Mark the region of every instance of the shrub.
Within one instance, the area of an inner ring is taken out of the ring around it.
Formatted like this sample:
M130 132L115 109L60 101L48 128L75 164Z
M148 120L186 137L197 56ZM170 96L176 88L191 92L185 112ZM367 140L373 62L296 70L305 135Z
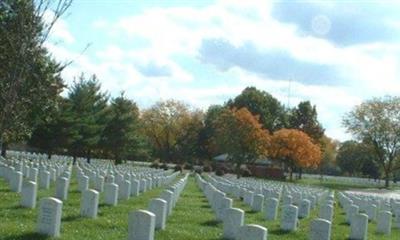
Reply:
M232 172L232 170L226 166L224 165L219 168L225 173L223 174L227 173Z
M225 171L221 168L220 168L216 170L216 175L219 176L223 176L225 173Z
M201 175L203 173L203 169L200 167L196 167L198 168L193 168L195 169L195 173L197 173Z
M150 165L150 168L156 168L156 169L160 167L160 166L159 162L155 161Z
M184 165L184 169L187 170L192 170L193 169L193 165L189 163L187 163Z
M162 168L164 170L168 170L169 169L167 164L165 163L161 165L160 168Z
M245 168L246 169L242 169L241 172L241 176L246 177L251 177L252 175L251 171L249 169Z
M174 171L177 172L182 172L183 170L183 169L182 165L177 165L174 167Z
M203 168L204 173L205 172L211 172L212 171L212 167L209 165L205 166Z

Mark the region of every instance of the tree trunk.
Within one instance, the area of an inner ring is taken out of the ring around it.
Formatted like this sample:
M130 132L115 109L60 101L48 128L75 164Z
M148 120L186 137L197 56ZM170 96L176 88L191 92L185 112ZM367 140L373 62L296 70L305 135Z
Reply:
M6 142L2 142L1 149L1 156L5 158L6 157L7 147L8 149L8 144Z
M388 188L389 186L389 179L390 181L389 177L389 173L385 173L385 188Z
M241 176L240 171L240 166L242 165L237 163L235 168L236 176L237 174L237 178L238 180Z
M292 167L290 167L288 168L289 172L289 180L292 181L293 179L293 171Z
M73 159L73 165L76 165L77 158L74 154Z
M302 170L303 170L300 166L299 171L299 179L302 179Z
M90 164L91 160L91 150L88 150L87 155L87 163Z

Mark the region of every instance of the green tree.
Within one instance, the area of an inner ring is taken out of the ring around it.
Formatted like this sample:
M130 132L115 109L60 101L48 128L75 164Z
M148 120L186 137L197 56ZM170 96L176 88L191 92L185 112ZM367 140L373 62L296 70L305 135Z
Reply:
M343 170L341 171L346 172L351 176L361 173L364 162L372 157L368 151L365 145L352 140L344 142L340 145L336 159L338 166Z
M254 87L247 87L236 97L232 100L229 100L227 104L230 108L234 107L238 109L245 107L254 115L258 115L262 124L264 128L272 132L285 126L286 126L286 113L284 108L280 102L270 94L264 91L259 90Z
M334 175L338 175L340 174L340 170L337 166L336 158L338 149L339 142L324 135L321 139L321 144L322 158L321 163L319 167L319 172L322 174Z
M71 131L71 124L73 123L70 115L68 112L66 100L65 98L59 97L58 104L54 107L52 111L47 113L46 117L41 120L39 124L35 127L31 136L28 142L29 145L47 153L49 158L50 158L52 154L57 153L65 154L64 149L69 145L71 140L76 138L78 134L76 131Z
M2 110L0 113L0 141L2 144L2 154L5 154L5 149L8 143L23 140L31 134L32 129L54 103L55 99L62 90L63 84L60 77L60 73L64 66L61 66L52 59L44 46L52 27L57 20L66 10L71 5L71 0L61 0L57 1L43 0L35 1L13 0L5 0L0 2L0 89L0 107ZM54 18L45 23L44 18L44 13L51 9L54 13Z
M289 123L291 128L300 130L304 132L313 139L314 143L320 143L321 139L324 135L324 130L318 120L316 105L312 106L309 101L303 101L298 104L298 106L291 110L289 117Z
M102 145L107 151L112 153L112 157L115 158L117 164L120 163L122 159L126 159L129 155L139 150L141 137L139 131L139 110L136 103L126 98L122 93L119 97L112 99L109 114L110 118L103 132L102 141Z
M199 135L199 149L200 153L199 154L201 158L207 159L210 161L217 155L223 153L218 150L215 139L216 131L214 123L218 118L227 108L221 105L211 105L208 109L204 117L204 127L200 130Z
M394 97L388 96L383 98L376 98L364 102L356 107L344 117L343 124L347 129L347 131L355 136L359 140L372 146L376 155L375 162L382 168L385 179L385 187L389 187L389 182L392 172L400 168L400 97Z
M78 133L69 142L68 150L74 159L78 156L86 157L89 163L92 153L92 151L99 147L99 145L102 133L108 121L108 110L107 106L108 96L100 91L101 87L95 75L86 80L83 74L82 74L72 87L68 95L67 104L67 110L66 110L71 117L71 122L69 130L70 131Z

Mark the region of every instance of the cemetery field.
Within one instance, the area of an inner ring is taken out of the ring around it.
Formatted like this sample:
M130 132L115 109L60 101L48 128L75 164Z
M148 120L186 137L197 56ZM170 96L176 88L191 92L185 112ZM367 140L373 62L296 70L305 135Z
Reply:
M104 204L103 194L100 196L98 215L96 219L85 218L80 216L80 208L81 194L78 190L78 184L74 175L70 184L70 189L68 193L68 200L63 202L61 225L61 236L55 239L127 239L128 230L128 213L132 210L147 209L150 199L159 197L164 187L156 188L143 193L138 196L125 201L119 201L117 206L113 207ZM20 194L9 191L9 185L0 177L0 240L17 240L54 239L35 233L38 214L38 206L34 209L23 208L19 206L20 198ZM55 186L53 183L49 190L38 189L38 199L45 197L53 196L55 191ZM183 177L178 176L177 180Z
M278 240L309 239L309 227L312 221L318 217L318 209L312 210L309 217L305 219L300 219L299 224L298 230L294 232L287 233L280 230L280 218L281 208L278 214L278 217L276 221L267 221L263 219L263 213L257 212L252 211L250 207L243 202L235 200L234 203L234 207L236 207L245 210L245 224L258 224L267 228L268 230L268 240ZM346 223L345 218L345 213L342 208L336 205L334 210L334 214L333 223L331 231L331 240L341 240L348 239L350 232L350 226ZM370 222L368 227L368 239L373 240L381 240L400 239L400 229L392 229L391 236L385 236L381 234L376 233L376 223L372 223Z
M297 180L295 183L306 185L321 187L328 188L333 190L344 191L344 190L357 189L377 188L377 186L376 185L368 184L364 184L347 182L337 181L330 179L325 179L322 181L318 179L304 178L303 179ZM383 187L385 183L381 182L381 187ZM392 189L396 189L394 188L392 187Z
M147 209L150 199L158 197L162 191L163 187L150 190L138 196L125 201L120 201L117 206L113 207L104 204L104 199L100 197L99 211L97 219L90 219L81 217L79 212L81 195L78 191L78 185L72 176L68 200L64 202L63 207L61 231L61 235L58 239L126 239L128 232L128 213L133 210ZM185 240L190 239L197 240L213 240L222 239L222 223L216 221L215 214L205 196L196 183L194 177L190 176L188 182L179 199L176 206L173 210L172 215L167 218L166 230L159 230L155 232L155 239L166 240ZM0 179L0 240L45 239L54 239L35 233L37 218L37 209L30 209L19 207L20 195L10 191L9 186L4 180ZM268 228L268 240L293 239L308 239L310 222L318 216L318 209L312 210L309 217L305 219L300 219L299 227L296 232L287 233L280 230L281 209L279 210L277 220L271 221L264 220L262 213L252 211L250 207L240 200L233 198L233 207L239 208L245 211L245 224L257 224ZM335 205L331 239L337 240L342 239L348 239L350 232L350 226L345 223L345 214L342 208ZM392 239L400 239L400 230L393 228L390 236L386 236L376 233L376 223L370 221L368 229L368 239L372 240L377 239L387 240ZM55 190L54 185L48 190L38 189L38 198L52 196ZM343 190L344 186L339 186L338 189ZM183 177L178 175L177 180Z

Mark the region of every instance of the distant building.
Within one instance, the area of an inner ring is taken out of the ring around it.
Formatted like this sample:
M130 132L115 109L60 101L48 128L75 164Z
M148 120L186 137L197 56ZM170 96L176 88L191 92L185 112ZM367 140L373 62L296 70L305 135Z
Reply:
M280 179L284 178L284 173L282 164L276 161L273 161L269 159L259 159L254 162L255 163L250 164L246 164L246 166L251 172L253 176L265 178ZM214 157L216 167L227 167L228 169L233 167L233 164L230 162L228 160L229 155L225 153Z

